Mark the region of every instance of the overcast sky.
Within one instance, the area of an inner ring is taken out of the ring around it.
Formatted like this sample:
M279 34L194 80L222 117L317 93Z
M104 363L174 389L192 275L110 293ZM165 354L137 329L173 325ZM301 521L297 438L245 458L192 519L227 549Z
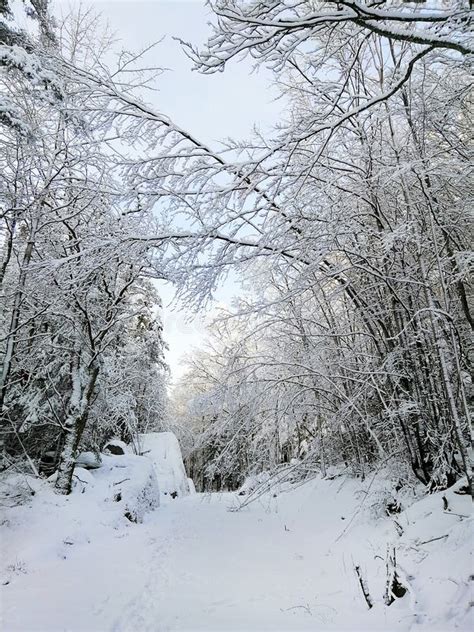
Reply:
M208 23L212 16L202 0L90 0L82 4L90 4L99 11L122 42L123 48L136 50L164 38L162 42L147 55L148 63L170 69L159 78L159 92L146 96L154 105L177 123L205 141L212 144L225 137L241 138L249 136L255 124L262 129L268 128L276 120L281 106L274 99L275 95L270 86L269 77L263 70L253 74L251 61L245 61L231 64L224 73L203 76L192 70L192 63L184 54L179 43L173 40L174 36L198 45L205 42L210 31ZM188 315L185 311L172 310L166 307L173 295L171 289L159 288L165 304L164 313L165 337L170 347L168 358L174 381L183 372L179 361L192 347L200 345L204 334L203 321L207 314L186 323ZM228 302L237 290L235 285L228 282L218 295L219 302ZM62 9L77 3L57 0Z

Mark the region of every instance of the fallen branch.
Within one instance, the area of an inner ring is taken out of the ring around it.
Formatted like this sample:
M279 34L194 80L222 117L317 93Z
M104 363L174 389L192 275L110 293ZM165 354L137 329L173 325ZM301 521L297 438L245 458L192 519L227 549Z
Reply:
M449 536L446 534L438 537L432 538L426 541L420 542L420 545L422 545L439 540L443 539Z
M359 566L355 566L355 571L365 600L369 609L373 608L373 603L366 583L363 577Z

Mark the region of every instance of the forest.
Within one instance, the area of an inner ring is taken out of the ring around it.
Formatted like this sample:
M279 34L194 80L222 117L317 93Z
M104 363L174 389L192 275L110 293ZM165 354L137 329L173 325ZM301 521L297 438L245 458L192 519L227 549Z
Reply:
M179 440L187 473L200 493L249 490L258 497L279 484L299 485L316 477L330 481L342 474L363 484L381 472L394 490L416 489L426 499L443 493L456 484L457 494L474 499L472 432L474 338L474 294L472 284L472 9L468 0L210 0L207 41L179 43L188 65L202 75L231 74L242 61L264 71L282 104L280 118L271 129L255 129L250 138L224 138L212 143L174 122L173 112L158 110L146 95L159 89L163 69L147 62L153 41L134 51L124 50L91 5L71 3L70 9L47 0L0 1L0 477L22 474L43 481L55 472L52 487L56 496L71 496L80 453L100 454L109 440L137 448L144 433L173 432ZM186 355L184 373L175 379L165 360L168 346L160 288L163 281L175 288L177 309L190 316L209 312L206 341ZM216 304L216 296L231 278L237 294L229 304Z
M140 68L142 55L122 52L113 68L104 66L108 40L92 37L94 15L83 10L58 24L48 16L46 3L38 0L29 5L37 33L22 33L8 17L8 3L2 7L2 266L2 364L0 396L3 454L7 465L22 461L37 469L44 453L55 453L61 473L57 488L68 493L75 450L82 445L97 449L108 435L128 436L169 423L159 297L152 279L171 279L189 307L202 307L228 269L236 270L253 289L211 328L209 348L192 356L184 383L176 387L177 422L185 429L192 467L205 485L236 486L244 475L300 458L306 467L343 463L360 475L376 463L392 461L431 489L443 488L465 475L471 488L469 410L472 405L472 291L469 281L471 231L469 163L470 139L469 11L455 1L450 12L431 13L422 5L389 12L354 2L312 4L285 2L216 2L216 28L204 49L183 48L200 72L214 73L244 53L270 68L290 107L272 137L228 142L222 151L211 149L140 98L159 70Z

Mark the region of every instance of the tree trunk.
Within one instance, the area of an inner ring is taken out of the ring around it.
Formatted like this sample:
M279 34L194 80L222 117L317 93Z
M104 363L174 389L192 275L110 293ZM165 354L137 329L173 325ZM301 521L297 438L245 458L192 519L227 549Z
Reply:
M86 384L82 389L75 380L79 380L79 358L76 357L73 372L73 388L70 401L71 403L71 410L65 424L67 432L59 464L55 488L58 493L66 495L71 492L73 474L77 452L83 433L87 423L90 403L94 390L96 381L99 373L99 366L94 366L89 369L89 376Z

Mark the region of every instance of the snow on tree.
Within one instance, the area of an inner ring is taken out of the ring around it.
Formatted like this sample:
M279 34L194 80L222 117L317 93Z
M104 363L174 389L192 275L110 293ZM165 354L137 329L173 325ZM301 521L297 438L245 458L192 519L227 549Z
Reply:
M68 473L85 426L94 441L90 417L114 434L137 432L136 415L158 424L163 399L139 388L152 373L163 377L162 364L147 357L138 332L142 279L153 275L174 282L188 308L203 306L230 269L252 281L253 293L236 309L237 330L227 345L224 328L218 348L196 369L212 368L192 405L192 425L202 425L202 446L225 465L228 477L296 458L306 458L325 470L328 462L344 461L363 474L374 463L395 458L430 489L446 486L465 473L472 488L472 468L469 460L472 350L472 306L468 272L471 259L467 177L469 149L468 11L464 3L381 2L374 6L356 2L269 3L222 0L211 4L215 17L214 32L202 52L186 47L201 72L220 71L246 53L269 68L288 107L273 133L227 143L217 151L141 100L140 90L155 79L154 70L131 72L137 57L121 55L116 72L92 61L90 50L67 44L73 30L63 26L54 56L55 68L67 90L61 107L35 99L20 75L14 95L21 114L35 134L23 138L8 126L2 137L5 211L3 274L9 289L5 294L4 357L1 389L4 423L19 446L29 412L61 429L69 439L60 470ZM57 348L65 349L66 362L58 362ZM94 28L87 16L79 21L83 28ZM113 385L128 382L122 391Z
M164 364L158 297L147 278L152 270L146 245L128 245L126 236L147 230L146 222L127 212L127 195L120 192L118 160L109 149L108 126L99 112L84 109L94 92L59 70L67 52L69 64L93 58L92 51L79 43L82 31L92 28L94 18L86 12L78 29L61 28L55 51L55 66L65 89L61 107L32 95L29 84L20 76L8 86L9 98L14 99L31 133L25 135L6 125L0 136L2 147L2 304L2 364L0 380L1 435L5 445L3 456L7 465L20 453L37 462L46 451L55 453L60 465L56 488L64 494L70 491L75 458L82 442L95 449L101 447L93 439L103 440L108 433L131 433L160 422L164 416L166 368ZM120 397L113 397L120 387Z

